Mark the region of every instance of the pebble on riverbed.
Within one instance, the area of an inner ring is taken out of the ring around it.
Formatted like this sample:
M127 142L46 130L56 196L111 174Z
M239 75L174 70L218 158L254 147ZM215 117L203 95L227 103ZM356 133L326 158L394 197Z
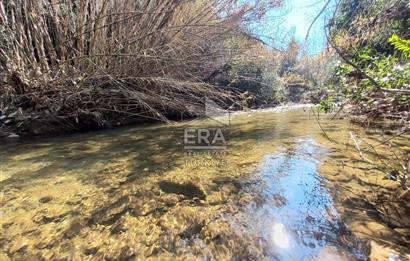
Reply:
M47 203L51 201L52 201L53 198L49 196L46 196L39 199L40 204L41 203Z

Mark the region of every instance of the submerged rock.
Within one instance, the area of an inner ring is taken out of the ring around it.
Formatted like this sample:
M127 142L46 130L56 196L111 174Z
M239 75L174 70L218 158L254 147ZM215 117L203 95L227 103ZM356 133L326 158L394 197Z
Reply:
M160 189L166 193L180 194L185 196L191 199L196 198L202 199L202 200L206 198L206 196L202 190L198 187L192 184L180 184L172 182L166 181L160 181L159 184Z
M73 220L75 221L72 221L68 229L65 231L64 236L66 238L70 239L76 236L76 235L80 234L81 230L83 227L83 226L82 222L78 220Z
M195 235L196 234L200 233L202 229L205 226L202 224L192 224L185 230L181 233L179 234L181 238L185 239L189 239Z
M48 196L46 196L39 199L40 204L41 203L47 203L51 201L52 199L52 197Z

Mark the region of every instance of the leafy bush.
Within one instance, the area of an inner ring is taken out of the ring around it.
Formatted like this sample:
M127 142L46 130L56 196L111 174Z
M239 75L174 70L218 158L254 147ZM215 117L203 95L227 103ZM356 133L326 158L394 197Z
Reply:
M335 106L332 95L330 96L325 99L321 100L319 104L319 111L326 112L324 113L328 113L332 112Z
M395 49L399 51L402 51L404 56L408 58L410 58L410 40L406 40L401 38L396 34L393 34L388 40L393 46L394 44Z

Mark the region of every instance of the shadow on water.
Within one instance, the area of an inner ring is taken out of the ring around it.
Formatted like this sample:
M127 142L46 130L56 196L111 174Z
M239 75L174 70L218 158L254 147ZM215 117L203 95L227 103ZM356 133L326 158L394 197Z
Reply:
M201 121L167 125L141 126L30 141L17 141L0 144L1 180L0 197L3 234L0 241L6 254L17 259L87 259L118 259L128 257L163 259L210 259L257 260L261 259L298 260L312 259L331 260L365 259L368 251L367 244L355 238L341 221L325 179L318 174L319 162L330 152L318 145L322 133L308 113L299 111L279 113L243 113L233 117L230 127L223 126L230 151L223 158L226 164L206 166L184 164L187 158L183 146L183 135L185 127L219 127L218 124ZM345 124L330 126L330 132L340 132ZM198 159L209 159L208 155L200 154ZM348 177L342 178L350 183Z
M11 141L1 144L0 156L1 162L10 164L9 168L14 175L1 177L1 188L11 185L18 186L39 178L50 178L63 175L72 176L86 184L93 184L104 187L111 184L111 178L123 179L120 183L129 182L134 182L140 178L149 175L159 174L181 166L178 160L184 156L183 141L184 127L220 127L224 129L224 134L229 143L234 148L243 144L260 144L291 137L292 135L289 129L288 119L281 119L279 115L272 115L268 118L245 117L241 115L238 120L232 122L229 127L206 121L196 121L171 125L144 125L140 127L132 127L70 135L65 137L39 138L32 140ZM8 168L4 164L1 168ZM284 120L287 124L281 124ZM5 173L8 169L3 169Z
M171 169L182 151L181 144L181 136L182 130L163 125L138 129L132 128L73 135L63 138L42 138L29 143L22 141L13 142L2 145L3 150L0 154L2 162L11 164L11 168L15 168L14 175L2 181L2 187L14 184L22 184L38 178L50 178L54 176L71 175L87 184L93 184L103 186L110 185L105 182L114 176L121 178L125 181L133 181L141 177ZM38 168L26 169L28 165L37 166Z

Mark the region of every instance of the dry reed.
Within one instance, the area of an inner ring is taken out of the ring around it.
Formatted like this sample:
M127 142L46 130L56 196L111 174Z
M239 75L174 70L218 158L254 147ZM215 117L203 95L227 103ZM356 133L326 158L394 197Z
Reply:
M205 96L221 102L227 101L231 94L227 91L202 82L210 73L233 59L227 45L228 38L247 33L244 24L261 16L269 9L277 5L277 1L255 1L254 5L239 3L235 0L199 0L195 1L179 0L1 0L0 5L0 43L1 109L4 114L12 115L14 122L23 122L35 118L43 121L69 124L74 126L79 122L90 122L102 124L119 114L165 120L169 112L186 112L193 115L200 113Z

